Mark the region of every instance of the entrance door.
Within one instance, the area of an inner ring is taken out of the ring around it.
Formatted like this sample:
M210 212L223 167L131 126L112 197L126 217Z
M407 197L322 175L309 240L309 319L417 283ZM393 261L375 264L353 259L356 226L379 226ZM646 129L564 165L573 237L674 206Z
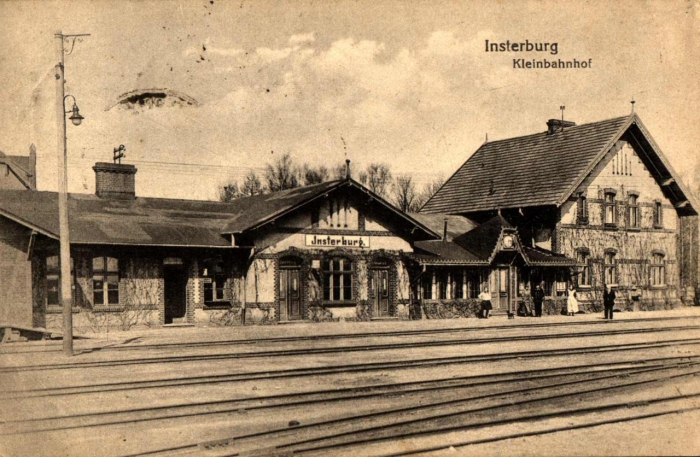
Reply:
M492 269L490 277L490 291L492 298L492 302L494 310L507 311L510 298L509 288L510 276L508 267L499 267Z
M371 272L371 285L374 299L373 308L373 316L380 317L389 316L389 284L388 279L389 269L373 269Z
M289 269L280 269L279 276L279 290L280 312L280 320L284 321L291 320L301 320L301 301L300 268L291 268Z
M165 310L165 325L184 318L186 313L186 297L187 277L185 268L182 265L172 266L165 265L164 268L164 288Z

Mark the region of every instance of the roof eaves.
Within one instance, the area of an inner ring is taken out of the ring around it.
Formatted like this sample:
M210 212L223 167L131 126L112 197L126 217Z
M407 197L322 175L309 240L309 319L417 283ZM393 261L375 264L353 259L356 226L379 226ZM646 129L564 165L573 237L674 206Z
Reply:
M679 177L678 173L675 171L650 133L639 117L635 113L635 122L644 136L649 143L659 159L674 179L676 184L690 204L693 209L697 212L700 210L700 206L691 192L689 192L684 183Z
M250 249L250 247L242 246L220 245L201 245L183 244L149 243L136 242L132 243L124 242L102 242L80 241L77 242L71 241L71 245L94 245L117 246L128 246L151 247L167 247L190 248L232 249Z
M1 209L0 210L0 215L1 215L19 224L29 228L37 232L50 238L58 240L59 236L34 224L31 223L15 215Z

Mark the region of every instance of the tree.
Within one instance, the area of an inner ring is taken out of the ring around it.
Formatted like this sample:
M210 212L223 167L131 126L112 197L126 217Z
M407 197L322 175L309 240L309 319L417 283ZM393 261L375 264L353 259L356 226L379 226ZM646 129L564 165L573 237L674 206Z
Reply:
M221 187L219 191L219 200L223 202L227 202L238 198L241 196L237 182L234 181Z
M439 189L443 186L445 182L444 177L440 176L426 185L422 192L417 196L416 201L416 205L418 210L423 207L432 196L436 194Z
M255 171L251 170L246 176L240 190L241 196L252 196L261 194L265 193L265 189Z
M332 180L342 180L346 178L347 170L347 165L345 164L338 164L337 166L333 167L330 171L330 175Z
M418 194L416 190L415 185L412 179L409 175L399 175L396 179L393 185L394 201L395 205L403 212L416 212L420 207L416 204L418 203L417 198Z
M328 181L330 174L328 168L322 165L317 168L310 166L305 163L302 167L302 174L304 185L309 185L322 183Z
M388 191L391 187L392 177L390 169L387 164L379 163L374 163L368 165L365 171L360 172L359 177L359 181L373 192L386 199Z
M269 191L273 192L300 187L300 181L298 175L298 168L294 162L290 154L286 153L273 164L268 164L265 173L265 178L267 182Z

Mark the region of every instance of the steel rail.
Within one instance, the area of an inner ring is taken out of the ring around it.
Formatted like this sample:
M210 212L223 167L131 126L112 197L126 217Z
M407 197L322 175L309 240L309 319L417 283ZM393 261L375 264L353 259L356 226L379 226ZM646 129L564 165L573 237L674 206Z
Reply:
M222 383L315 376L402 369L408 369L452 365L457 365L528 358L546 358L560 356L583 355L593 353L624 352L692 345L700 345L700 338L672 340L616 345L598 346L508 353L442 357L388 362L374 362L318 367L298 368L242 373L202 376L170 378L154 380L128 381L60 387L51 387L38 389L5 391L4 396L8 394L18 394L37 393L31 397L63 395L73 395L114 391L134 390Z
M235 353L194 354L178 356L152 357L118 360L75 362L8 367L0 368L0 373L7 372L24 372L29 371L79 369L131 365L171 363L178 363L194 361L205 361L227 359L238 359L303 356L340 353L390 350L424 348L433 347L474 345L490 343L525 341L531 341L629 335L681 331L700 330L700 325L672 327L616 330L581 333L569 333L542 335L507 336L472 339L457 339L434 341L405 342L375 345L347 346L340 346L321 348L303 348L288 350L260 351Z

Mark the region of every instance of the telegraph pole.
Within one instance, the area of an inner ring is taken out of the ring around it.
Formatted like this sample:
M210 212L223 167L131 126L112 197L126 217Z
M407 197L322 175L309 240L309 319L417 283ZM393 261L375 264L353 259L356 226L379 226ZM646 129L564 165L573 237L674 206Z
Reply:
M63 313L63 350L66 355L73 356L73 336L72 313L73 298L72 293L70 246L68 211L67 176L67 151L66 114L72 113L71 120L76 127L82 120L74 99L73 110L66 112L65 107L65 99L72 96L65 94L64 55L72 53L76 40L89 34L64 35L59 30L55 35L57 42L56 48L58 61L55 67L56 89L56 104L58 147L58 171L59 187L58 191L59 221L60 267L60 273L61 281L60 288ZM64 42L70 42L71 46L69 52L65 51Z

